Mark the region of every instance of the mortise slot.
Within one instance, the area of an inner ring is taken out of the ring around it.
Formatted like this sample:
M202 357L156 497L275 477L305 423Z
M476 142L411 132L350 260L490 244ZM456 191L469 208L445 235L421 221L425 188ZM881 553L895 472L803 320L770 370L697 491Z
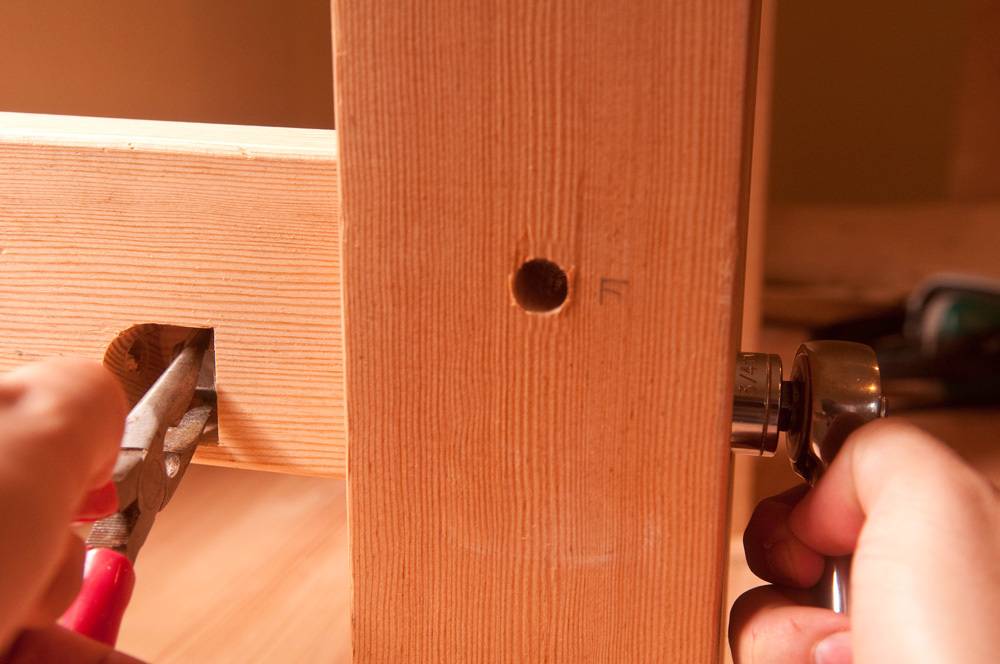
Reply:
M115 375L124 389L130 408L134 406L162 373L191 333L200 328L149 323L135 325L120 333L108 347L103 360L104 366ZM198 384L199 394L204 398L215 398L215 342L214 337L206 354ZM202 444L218 443L217 415L215 413L206 428Z

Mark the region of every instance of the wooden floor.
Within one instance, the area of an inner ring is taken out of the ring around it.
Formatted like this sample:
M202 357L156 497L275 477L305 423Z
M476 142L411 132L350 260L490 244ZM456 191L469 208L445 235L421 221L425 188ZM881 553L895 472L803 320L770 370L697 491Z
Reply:
M344 481L195 466L190 469L173 501L160 516L138 560L136 590L122 629L118 647L129 653L155 663L350 662L350 585L345 487Z

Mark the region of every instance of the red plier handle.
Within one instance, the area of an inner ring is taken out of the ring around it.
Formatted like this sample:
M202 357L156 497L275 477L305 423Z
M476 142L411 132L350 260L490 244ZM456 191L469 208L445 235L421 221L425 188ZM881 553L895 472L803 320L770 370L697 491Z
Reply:
M135 575L133 565L126 556L111 549L95 548L87 551L82 584L78 595L59 621L60 625L85 636L111 646L115 645L123 616L131 597L135 581Z
M203 330L193 334L163 373L129 413L117 461L112 476L118 500L119 511L96 522L87 539L87 552L81 591L59 621L61 625L93 639L114 646L123 616L131 597L135 581L133 563L151 528L157 514L169 501L189 464L214 408L198 391L199 378L211 335L211 331Z

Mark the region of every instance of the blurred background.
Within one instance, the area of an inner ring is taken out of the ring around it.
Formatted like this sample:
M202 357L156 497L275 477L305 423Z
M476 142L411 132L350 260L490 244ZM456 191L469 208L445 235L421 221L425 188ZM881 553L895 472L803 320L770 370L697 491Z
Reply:
M906 418L938 435L996 482L1000 482L1000 360L1000 129L1000 4L984 0L927 3L881 2L799 3L787 1L763 3L742 349L780 354L789 368L797 346L807 339L838 338L861 341L876 347L891 416ZM776 459L735 458L733 509L728 601L761 582L748 571L743 558L741 534L757 501L799 483L780 448Z
M879 348L892 410L936 432L996 481L1000 476L996 396L1000 346L1000 185L1000 4L984 0L920 3L897 0L808 3L765 1L763 5L742 349L781 353L789 367L798 342L820 335L865 340ZM0 4L0 110L43 113L323 128L334 128L329 0L175 0L171 2L108 0L96 5L47 0L7 0ZM198 467L158 524L139 562L140 584L120 640L125 650L158 662L272 659L332 661L349 656L348 559L342 482ZM734 463L731 597L755 583L742 561L739 535L757 499L797 482L786 461L739 458ZM243 511L243 523L197 532L191 515L204 513L206 503ZM230 572L206 576L190 549L198 543L198 557ZM142 568L186 571L154 580ZM194 602L185 587L218 588ZM260 558L251 564L233 551L259 549ZM277 578L275 569L312 571Z

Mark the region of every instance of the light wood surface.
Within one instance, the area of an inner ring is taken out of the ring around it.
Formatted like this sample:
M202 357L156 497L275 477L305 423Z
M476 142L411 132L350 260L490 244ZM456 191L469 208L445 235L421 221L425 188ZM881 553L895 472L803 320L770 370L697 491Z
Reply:
M211 125L0 113L0 369L52 355L79 355L100 360L117 335L135 324L152 323L215 328L220 440L218 446L200 448L197 461L295 473L344 476L345 445L340 240L336 203L336 143L333 131Z
M170 505L163 511L137 560L137 580L134 594L122 626L119 649L157 664L298 663L345 664L350 661L350 577L345 493L343 481L267 474L223 468L191 467Z
M744 137L751 3L726 0L506 3L334 0L335 73L345 247L345 295L350 453L349 486L354 591L353 654L359 662L710 662L719 656L727 529L729 408L743 251ZM513 273L529 258L545 258L562 265L569 277L569 299L556 313L530 314L511 301Z

